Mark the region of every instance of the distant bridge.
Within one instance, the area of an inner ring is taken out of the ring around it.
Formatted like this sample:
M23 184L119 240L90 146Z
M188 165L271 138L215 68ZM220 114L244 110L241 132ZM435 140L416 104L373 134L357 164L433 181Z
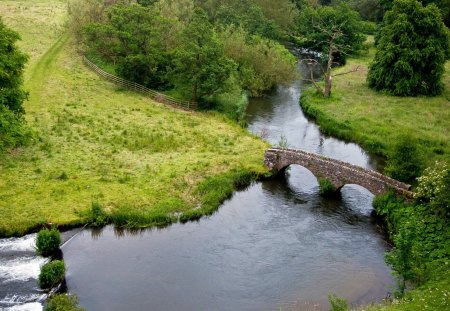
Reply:
M375 195L381 195L386 193L391 189L402 195L408 197L412 197L410 190L411 186L386 176L377 172L334 159L301 150L282 148L271 148L266 151L264 163L271 170L273 174L277 174L283 171L289 166L294 164L302 166L306 168L310 171L318 178L325 178L329 180L337 190L348 184L357 184L367 189Z

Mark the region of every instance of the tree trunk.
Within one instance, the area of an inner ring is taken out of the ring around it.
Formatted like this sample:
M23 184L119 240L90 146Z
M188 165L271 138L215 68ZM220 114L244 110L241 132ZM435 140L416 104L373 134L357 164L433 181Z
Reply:
M326 97L330 97L331 93L332 83L331 69L333 62L333 53L334 49L333 46L333 42L331 41L329 45L328 60L325 75L325 85L324 96Z

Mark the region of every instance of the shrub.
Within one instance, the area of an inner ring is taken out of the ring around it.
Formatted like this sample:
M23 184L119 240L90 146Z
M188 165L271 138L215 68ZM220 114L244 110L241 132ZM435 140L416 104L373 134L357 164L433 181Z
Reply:
M329 293L328 298L328 299L331 305L331 311L347 311L349 307L347 301L343 298L338 297L336 294L330 295Z
M320 195L325 196L327 196L335 193L336 189L332 183L331 182L331 181L325 178L322 178L318 180L319 182L319 186L320 190L319 191Z
M389 176L395 179L405 182L410 183L414 183L417 177L421 175L422 169L422 160L416 146L416 142L409 136L402 136L395 145L393 151L388 158L388 164L385 169L385 173Z
M94 202L93 202L87 216L87 222L90 226L97 227L105 225L108 221L108 217L101 204Z
M26 125L23 117L14 113L5 106L0 104L0 152L3 152L10 148L14 148L22 145L26 145L30 141L32 137L30 129Z
M49 230L48 229L44 229L38 232L36 240L36 247L37 253L45 257L53 255L58 251L61 243L61 238L60 233L57 229L53 229Z
M60 283L64 280L65 268L64 262L60 260L56 260L48 263L42 266L38 279L38 283L40 288L44 289L48 289L54 287Z
M436 162L434 166L426 169L423 176L418 178L418 185L414 194L414 199L419 203L429 203L433 207L443 212L443 214L448 216L450 212L450 169L448 163Z
M45 311L85 311L85 309L78 306L78 300L76 296L72 295L61 294L57 294L57 295L52 296L49 300L47 305L44 310Z

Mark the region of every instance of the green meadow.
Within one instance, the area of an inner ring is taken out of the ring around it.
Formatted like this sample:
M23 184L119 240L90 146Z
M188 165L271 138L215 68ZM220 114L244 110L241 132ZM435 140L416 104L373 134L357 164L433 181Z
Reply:
M369 38L367 43L368 49L367 53L358 57L349 59L345 66L335 69L335 74L358 68L357 72L339 76L333 79L333 86L331 98L327 99L315 94L315 90L311 89L307 90L301 101L302 106L307 114L315 118L319 124L323 132L359 143L369 151L385 156L389 156L398 140L405 136L410 136L415 142L426 164L431 165L436 160L448 160L450 153L450 62L446 62L446 71L444 77L445 89L441 96L433 97L396 97L374 91L367 86L366 81L368 67L374 56L373 38Z
M100 204L108 216L122 226L137 227L164 224L180 219L185 220L212 213L224 199L228 197L236 187L266 173L262 160L266 144L223 116L216 113L186 112L159 104L146 97L117 87L103 80L85 66L77 50L76 42L67 30L67 3L56 0L32 0L10 1L0 0L0 14L8 26L20 33L22 40L18 45L30 56L25 75L25 88L30 94L24 105L28 124L34 131L34 142L29 146L13 150L0 159L0 236L21 235L49 223L72 226L83 224L93 203Z

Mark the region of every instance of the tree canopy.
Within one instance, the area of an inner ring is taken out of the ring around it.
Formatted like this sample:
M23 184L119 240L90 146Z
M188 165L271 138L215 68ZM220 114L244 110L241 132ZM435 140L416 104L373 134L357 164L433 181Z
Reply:
M345 62L345 55L355 53L362 49L365 38L361 32L362 28L361 19L358 13L352 9L346 3L342 3L336 6L319 6L315 8L311 6L305 6L298 17L297 26L298 32L304 39L304 45L312 49L320 51L327 55L330 48L330 39L334 38L334 44L337 48L334 57L336 61Z
M22 104L27 97L27 93L22 89L23 77L23 70L28 57L17 49L16 42L20 37L16 32L8 28L0 18L0 152L4 151L8 149L22 145L29 139L29 132L24 123L23 115L24 111Z
M418 0L396 0L393 5L392 10L386 13L384 19L374 61L370 67L367 79L369 86L377 90L384 91L399 96L409 96L428 95L432 96L440 94L443 88L442 77L445 70L444 66L449 48L449 32L443 22L439 9L433 4L424 7Z
M16 42L21 38L17 33L6 26L0 18L0 98L0 105L5 106L15 113L20 114L24 113L24 110L22 106L23 101L27 98L27 93L22 89L23 77L23 70L28 58L28 57L17 49Z

